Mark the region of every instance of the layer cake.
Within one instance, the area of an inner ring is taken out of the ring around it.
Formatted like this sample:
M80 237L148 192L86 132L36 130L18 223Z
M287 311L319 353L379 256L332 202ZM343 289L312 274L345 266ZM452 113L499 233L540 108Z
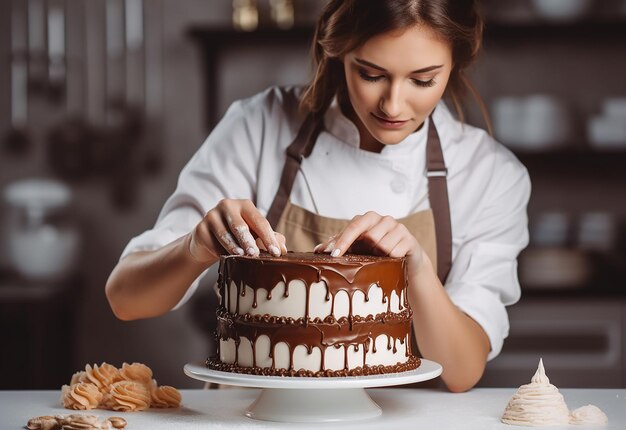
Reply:
M220 261L218 284L221 298L217 313L217 356L207 360L207 366L217 370L262 375L299 376L358 376L407 371L418 367L421 361L411 352L411 310L408 304L405 259L356 255L350 255L334 258L326 254L302 253L289 253L278 258L264 253L259 257L223 256Z

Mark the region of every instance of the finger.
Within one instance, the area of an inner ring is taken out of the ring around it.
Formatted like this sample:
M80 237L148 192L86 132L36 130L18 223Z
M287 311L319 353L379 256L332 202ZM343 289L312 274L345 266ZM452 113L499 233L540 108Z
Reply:
M378 214L374 212L369 212L360 216L356 216L337 237L335 241L334 246L331 252L331 256L336 257L342 255L352 244L352 243L364 233L370 229L380 221L382 217Z
M255 240L255 242L260 251L261 250L268 252L267 251L267 250L264 243L263 242L260 238L256 237ZM253 236L255 236L254 233Z
M207 223L202 223L206 226L203 230L202 226L198 231L202 238L202 242L210 246L215 246L215 241L229 254L244 255L244 250L239 246L223 221L219 213L215 211L210 211L205 218ZM216 253L221 253L218 249ZM208 235L205 235L205 230Z
M267 220L249 200L244 205L241 212L241 215L249 227L261 240L265 246L265 247L272 255L277 256L281 255L280 245L270 224Z
M413 242L407 238L403 238L387 255L391 257L398 258L404 257L408 255L413 246Z
M333 249L335 245L335 243L336 235L332 235L325 241L320 243L314 247L314 252L319 253L330 253Z
M239 245L245 252L246 255L253 256L259 256L259 250L246 222L240 215L235 207L231 206L231 203L220 203L220 207L223 213L223 217L227 223L228 229L232 234Z
M410 233L402 225L398 223L392 228L387 231L373 247L373 252L377 255L390 256L391 252L395 250L398 252L397 248L400 243L404 240L406 235Z
M281 250L281 254L283 255L287 253L288 251L287 247L286 246L286 240L285 236L280 233L276 232L275 231L275 236Z
M239 246L231 232L225 230L218 234L217 238L221 245L231 254L244 255L244 250Z
M286 247L277 237L277 241L279 244L278 246L281 251L280 255L285 254L288 252ZM265 245L261 239L257 237L255 240L257 245L259 249L266 251Z
M399 224L397 220L390 216L383 216L376 224L367 231L361 234L361 236L356 239L353 245L358 245L358 248L366 251L373 252L381 240L398 226Z

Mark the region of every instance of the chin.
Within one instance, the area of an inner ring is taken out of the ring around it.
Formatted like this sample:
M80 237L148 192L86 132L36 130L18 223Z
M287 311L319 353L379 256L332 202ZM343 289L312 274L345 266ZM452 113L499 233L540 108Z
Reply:
M373 134L374 138L381 143L385 145L394 145L399 143L403 141L409 134L405 132L399 131L394 132L389 132Z

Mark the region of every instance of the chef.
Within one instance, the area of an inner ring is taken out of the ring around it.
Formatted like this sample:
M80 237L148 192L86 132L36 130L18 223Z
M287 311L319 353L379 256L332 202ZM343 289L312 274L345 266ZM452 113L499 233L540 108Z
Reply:
M194 292L202 275L214 276L216 262L223 253L257 256L262 249L279 256L290 250L323 252L334 258L350 251L406 258L414 332L422 356L443 364L442 380L452 392L468 391L480 379L487 361L497 356L509 329L506 306L516 302L521 294L516 272L516 256L528 243L526 208L531 188L527 172L514 155L484 131L464 123L460 102L465 89L476 94L464 73L480 51L483 24L474 1L442 0L330 0L321 14L313 41L314 77L305 88L271 88L253 97L235 102L180 174L176 190L165 203L154 227L131 240L106 285L107 296L115 315L124 320L154 317L184 304ZM445 96L455 106L456 118L443 100Z

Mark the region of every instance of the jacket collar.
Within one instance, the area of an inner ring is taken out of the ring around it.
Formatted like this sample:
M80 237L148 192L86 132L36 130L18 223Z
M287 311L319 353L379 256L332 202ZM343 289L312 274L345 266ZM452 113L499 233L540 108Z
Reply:
M326 131L339 140L352 147L359 148L359 133L355 124L343 114L339 106L337 99L335 98L327 110L324 116L324 123ZM460 142L462 135L462 124L454 118L443 100L438 103L434 111L432 118L437 127L443 149L450 144ZM402 141L397 144L385 146L380 155L387 155L406 154L425 144L428 133L429 120L427 119L424 125L417 131L409 135Z

